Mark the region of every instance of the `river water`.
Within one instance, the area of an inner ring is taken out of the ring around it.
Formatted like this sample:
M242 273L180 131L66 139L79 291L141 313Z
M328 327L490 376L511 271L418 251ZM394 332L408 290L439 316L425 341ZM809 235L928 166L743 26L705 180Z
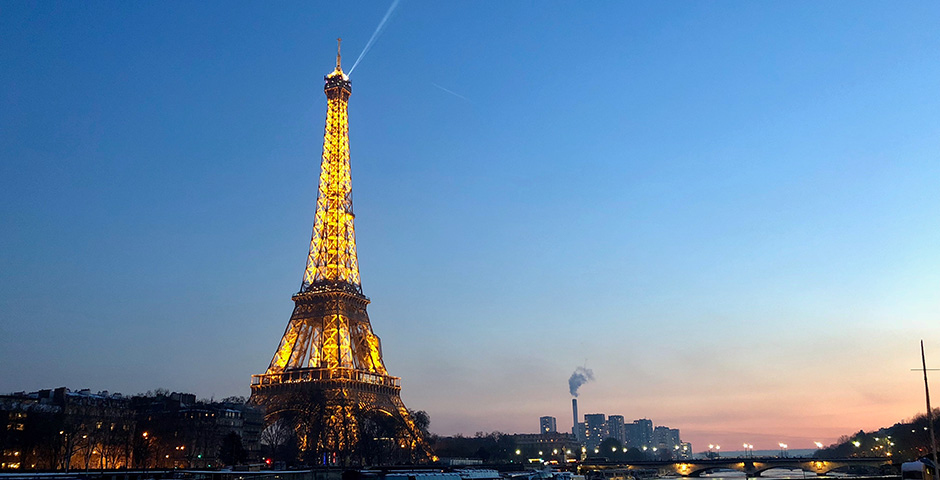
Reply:
M775 468L762 472L760 477L751 477L759 479L786 480L793 480L809 478L812 479L818 478L837 479L860 478L866 478L838 472L829 473L824 477L818 477L815 473L794 469ZM744 472L733 471L729 470L723 470L721 471L705 474L700 477L712 480L743 480L747 478ZM663 478L678 478L676 477L660 477Z

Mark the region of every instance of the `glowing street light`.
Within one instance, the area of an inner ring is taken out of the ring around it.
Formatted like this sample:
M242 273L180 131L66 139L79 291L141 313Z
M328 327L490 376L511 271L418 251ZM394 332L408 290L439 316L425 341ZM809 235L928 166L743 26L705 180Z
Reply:
M710 444L708 445L709 451L709 457L720 458L720 445Z
M815 442L814 442L817 448L820 449L824 448L824 446L822 442L817 441Z

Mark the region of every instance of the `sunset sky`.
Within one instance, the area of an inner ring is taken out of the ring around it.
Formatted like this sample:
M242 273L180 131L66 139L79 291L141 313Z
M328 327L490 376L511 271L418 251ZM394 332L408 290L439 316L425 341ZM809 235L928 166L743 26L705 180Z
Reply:
M561 431L572 427L567 377L580 365L592 369L596 379L580 388L580 411L649 419L680 430L698 453L711 444L801 448L901 421L925 410L918 341L924 338L929 366L940 366L940 1L425 2L402 0L351 77L350 138L360 272L372 322L391 374L402 377L402 398L410 408L428 411L435 434L488 432L535 433L540 415L555 415ZM333 69L338 36L348 72L392 2L5 2L0 4L0 393L63 386L134 394L161 387L207 398L249 394L250 374L264 373L288 321L303 274L313 218L326 107L322 77Z

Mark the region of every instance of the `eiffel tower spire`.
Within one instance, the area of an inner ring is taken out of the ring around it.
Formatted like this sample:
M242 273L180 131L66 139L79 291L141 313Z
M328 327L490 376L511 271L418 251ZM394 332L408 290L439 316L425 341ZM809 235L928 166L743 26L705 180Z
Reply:
M341 38L337 38L337 56L336 71L342 71L341 68L341 57L340 53L341 47Z
M431 453L400 397L400 378L389 375L383 361L380 339L373 332L366 308L370 301L361 291L354 226L348 131L347 103L352 89L348 76L343 73L338 45L336 69L324 77L327 111L313 231L301 288L292 298L295 304L290 320L266 373L252 376L251 401L265 408L267 423L282 419L292 423L303 454L331 454L350 459L366 450L359 442L381 438L395 440L397 458L388 461L405 461L431 458ZM398 425L390 427L389 417ZM389 431L376 432L381 427Z

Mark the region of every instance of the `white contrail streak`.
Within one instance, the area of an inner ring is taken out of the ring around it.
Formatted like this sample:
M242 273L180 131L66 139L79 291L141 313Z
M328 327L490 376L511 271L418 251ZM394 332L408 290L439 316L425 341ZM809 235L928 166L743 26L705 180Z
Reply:
M353 71L370 49L383 30L387 21L400 2L400 0L394 0L386 13L382 19L361 53L350 69L348 75L351 75Z
M432 85L433 86L443 91L462 99L468 102L472 102L470 99L453 91L450 90L435 83L431 83Z

